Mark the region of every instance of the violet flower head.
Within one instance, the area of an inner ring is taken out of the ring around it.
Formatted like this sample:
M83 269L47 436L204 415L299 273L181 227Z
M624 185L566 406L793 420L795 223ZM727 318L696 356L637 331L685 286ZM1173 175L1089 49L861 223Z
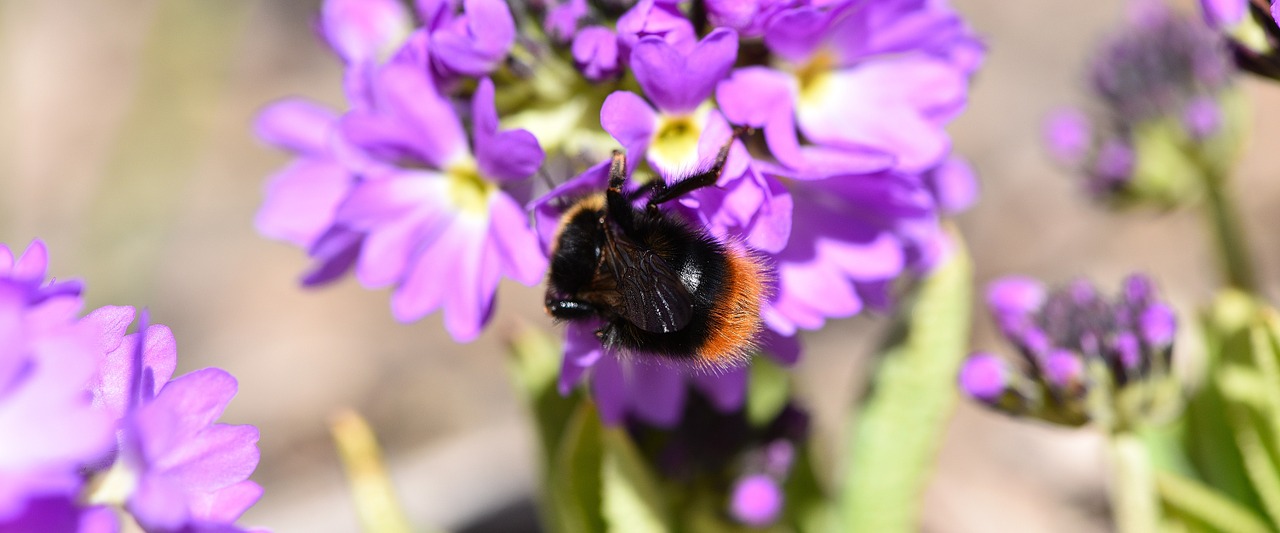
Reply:
M8 248L0 244L0 530L7 522L28 522L27 516L42 500L74 498L84 483L79 469L108 452L112 443L113 421L108 414L95 409L86 388L98 363L96 348L97 333L92 327L77 323L76 314L82 305L77 293L51 291L44 279L47 257L44 245L37 240L16 261Z
M776 521L782 509L784 501L784 495L781 488L777 482L769 476L762 474L752 474L737 481L734 486L731 498L730 511L734 518L743 524L754 527L766 527Z
M1129 129L1143 122L1169 116L1180 116L1187 105L1201 95L1213 96L1229 87L1235 70L1217 33L1164 6L1131 23L1128 29L1105 44L1093 62L1091 73L1092 88L1112 117L1122 128Z
M1082 115L1054 115L1047 126L1049 148L1058 160L1086 177L1086 189L1096 198L1120 206L1143 203L1167 206L1197 199L1202 185L1193 173L1168 173L1169 158L1181 156L1203 161L1212 166L1228 165L1236 151L1231 147L1239 140L1239 109L1234 87L1235 65L1220 33L1160 3L1138 3L1141 8L1133 13L1124 31L1104 43L1093 59L1089 75L1095 103L1091 120Z
M397 320L412 322L439 308L444 308L446 328L457 341L474 340L489 318L498 280L505 275L529 286L540 281L547 263L522 207L501 187L525 180L540 167L544 155L535 138L525 130L500 131L493 102L494 88L489 79L482 80L471 102L472 143L449 102L436 92L426 72L408 63L394 63L385 67L374 84L378 104L374 109L352 111L342 119L342 135L357 149L355 156L365 178L341 202L334 224L365 235L355 266L356 279L369 288L395 286L391 309Z
M425 24L421 31L429 35L429 44L431 63L440 83L448 83L462 77L484 77L495 71L508 54L516 36L515 22L509 7L503 0L461 0L461 7L458 0L417 0L416 5Z
M575 63L586 79L593 81L598 81L614 77L621 72L621 68L617 37L613 31L601 26L592 26L581 29L574 37L572 45L572 53Z
M988 304L1002 333L1016 347L1019 357L1011 361L986 352L973 354L962 368L958 381L962 390L972 398L1009 414L1032 417L1055 423L1075 426L1091 422L1115 427L1159 421L1177 407L1177 385L1170 365L1177 320L1171 308L1158 300L1152 283L1143 275L1132 275L1125 280L1119 296L1107 299L1087 282L1077 281L1050 291L1028 278L1007 278L993 283L988 290Z
M243 532L233 523L261 496L261 487L247 479L258 463L257 430L249 426L226 426L213 423L235 390L234 379L220 369L204 369L170 382L177 356L173 335L165 326L149 325L144 311L136 334L125 334L136 314L130 307L103 307L78 320L79 296L64 291L52 297L31 298L58 284L36 285L47 263L43 245L37 241L20 260L6 260L0 279L0 384L0 436L0 467L0 531L84 532L121 530L122 512L148 532L207 531ZM222 383L202 383L207 375L220 376ZM0 245L0 258L13 259L9 249Z

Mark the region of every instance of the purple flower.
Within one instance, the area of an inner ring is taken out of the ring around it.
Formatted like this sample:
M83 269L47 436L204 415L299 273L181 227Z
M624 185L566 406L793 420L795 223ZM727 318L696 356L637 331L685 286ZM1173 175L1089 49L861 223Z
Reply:
M738 70L717 91L717 100L731 122L763 128L771 152L780 162L803 173L821 172L843 158L860 158L869 153L893 155L900 170L916 173L940 164L951 146L943 126L964 107L968 75L976 66L975 41L961 19L941 3L916 0L891 0L869 3L841 2L829 7L801 7L789 9L770 18L765 30L765 45L783 61L784 68L748 67ZM813 145L806 149L797 138L797 129Z
M533 135L523 130L499 131L491 81L482 80L472 102L473 143L470 148L462 125L448 101L436 93L427 74L411 64L388 64L374 85L377 107L353 111L342 119L341 132L357 149L350 162L364 177L341 202L334 225L365 235L355 265L356 278L371 289L395 285L391 308L397 320L414 321L439 308L444 308L446 329L460 342L474 339L489 318L495 288L503 275L531 286L540 281L547 263L522 209L500 186L524 180L540 167L544 155Z
M92 327L77 323L74 316L80 307L79 297L66 296L32 304L27 279L0 277L0 527L11 520L20 520L27 505L41 498L72 498L83 485L80 468L108 452L112 443L112 420L107 413L94 409L86 387L97 365L96 333ZM25 258L18 263L30 265L33 260ZM15 268L9 275L22 272ZM5 255L9 249L0 246Z
M268 237L286 241L306 249L316 261L316 266L302 279L305 285L319 285L334 280L352 266L363 236L335 225L334 219L339 204L350 192L356 181L356 175L337 157L342 141L337 131L338 121L336 113L310 102L298 99L282 100L268 107L258 116L255 126L258 136L269 143L297 153L299 157L272 177L265 188L265 200L254 221L259 232Z
M1231 85L1234 68L1218 34L1212 30L1175 12L1162 4L1152 4L1142 17L1132 22L1124 32L1107 42L1093 61L1091 79L1094 91L1106 107L1107 114L1123 129L1133 129L1137 124L1166 117L1180 117L1186 106L1198 97L1206 95L1213 97Z
M515 23L509 8L503 0L462 0L463 13L457 13L457 0L417 0L417 6L424 22L423 32L429 34L430 56L434 70L442 82L452 81L460 76L479 77L492 73L506 57L515 40L516 32Z
M1246 11L1248 0L1200 0L1200 5L1205 22L1211 27L1220 28L1226 28L1234 25L1242 19Z
M1165 395L1161 389L1176 388L1170 368L1176 320L1171 308L1157 300L1154 288L1146 276L1134 275L1126 279L1121 294L1114 299L1103 298L1088 282L1078 281L1050 291L1029 278L1006 278L993 283L987 292L988 304L1005 337L1016 347L1020 356L1017 361L1005 360L986 352L973 354L962 369L958 380L962 391L977 400L1011 414L1026 415L1061 424L1080 425L1093 420L1111 424L1128 424L1163 413ZM1087 402L1091 390L1104 387L1110 390L1101 398L1115 398L1124 390L1152 399L1139 405L1131 401L1116 401L1113 406Z
M1059 162L1069 165L1078 165L1082 163L1091 147L1092 139L1089 119L1083 112L1072 108L1058 110L1051 114L1045 123L1045 129L1044 136L1050 152Z
M705 396L716 410L723 413L731 413L741 408L745 397L748 373L745 367L712 371L690 368L663 361L647 360L643 354L627 360L604 349L594 334L599 325L586 322L571 322L566 327L565 351L558 388L562 394L568 394L590 369L591 374L590 391L598 406L601 418L607 424L619 424L631 416L655 427L671 427L680 422L690 388ZM797 339L766 332L761 340L762 352L785 364L795 363L800 349Z
M235 391L234 379L220 369L207 369L170 381L177 360L173 335L165 326L149 325L144 312L137 333L125 335L136 313L129 307L103 307L77 320L81 303L76 290L33 300L32 296L57 285L42 283L47 256L38 240L15 262L8 248L0 245L0 309L0 397L0 436L0 469L0 531L33 531L66 532L119 531L117 511L124 510L148 532L243 531L233 523L261 496L261 487L247 479L258 463L257 430L249 426L227 426L213 423Z
M401 3L395 0L325 0L322 8L319 29L322 36L347 66L344 78L345 87L349 97L358 105L367 99L369 78L377 66L389 60L411 34L413 21L410 14Z
M628 161L629 170L640 162L639 154L644 154L651 165L667 180L712 158L729 137L727 128L720 138L702 142L713 111L708 101L716 85L729 71L737 55L738 41L735 32L725 29L717 29L686 51L658 37L644 37L631 51L631 66L637 81L657 110L633 93L621 91L611 94L601 108L601 126L619 141L631 156Z
M678 2L670 0L641 0L619 18L616 25L623 56L627 57L643 38L652 37L662 40L682 53L688 53L694 46L697 41L697 36L691 23L679 11Z
M790 6L791 3L785 0L709 0L705 2L709 21L713 26L733 29L744 37L759 37L763 35L767 24L772 16Z
M735 484L731 496L730 511L734 518L741 523L754 527L765 527L776 521L783 507L784 495L778 483L769 476L762 474L753 474L738 480Z
M589 8L586 0L563 0L548 9L544 22L544 30L555 42L566 43L573 40L580 20L588 14Z
M587 79L593 81L599 81L616 76L621 70L617 36L610 30L601 26L591 26L581 30L573 37L572 52L576 65Z

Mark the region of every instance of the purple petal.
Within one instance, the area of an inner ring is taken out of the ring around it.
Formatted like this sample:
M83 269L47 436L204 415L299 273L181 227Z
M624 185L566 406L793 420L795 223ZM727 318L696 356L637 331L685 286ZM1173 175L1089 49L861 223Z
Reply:
M140 525L149 530L169 531L180 529L190 518L189 510L181 489L168 480L157 476L142 476L134 492L127 503L127 508Z
M504 194L495 194L490 201L490 238L500 257L504 274L523 284L531 286L541 282L548 266L548 259L540 247L536 234L529 226L527 213L509 197Z
M1040 308L1045 301L1047 294L1043 285L1033 278L1017 276L1009 276L994 281L987 287L986 298L987 304L996 318L1023 316L1034 312Z
M138 334L123 335L125 329L131 323L134 315L132 307L118 308L106 307L90 313L84 320L104 326L104 344L112 344L116 346L105 350L98 376L91 385L95 406L108 412L115 419L123 418L128 405L131 389L135 383L144 383L148 386L141 391L144 398L151 398L167 383L172 376L177 364L176 340L167 326L154 325L147 327L141 363L142 376L134 376L134 358ZM120 323L127 316L127 321Z
M633 92L618 91L609 95L602 106L600 119L602 128L617 140L628 152L628 175L634 169L647 149L648 144L656 126L657 116L645 101Z
M732 413L742 408L745 400L749 374L747 366L742 366L719 373L698 373L691 376L693 384L708 398L713 406L722 413Z
M627 412L628 385L623 372L622 364L613 353L599 359L594 366L591 374L590 383L593 398L599 411L601 420L605 425L616 426L624 422Z
M348 63L373 62L386 58L410 33L413 22L408 11L400 2L393 0L326 0L323 5L321 20L322 31L333 49Z
M681 370L666 365L643 362L634 362L624 369L630 371L626 383L630 411L639 419L655 427L666 428L674 427L679 421L683 409L686 391L684 376Z
M734 518L741 523L754 527L766 527L776 521L780 514L783 506L784 495L777 482L767 475L757 474L740 479L734 486L731 497L730 511Z
M814 7L801 7L782 12L771 19L766 29L765 43L773 53L791 62L800 62L809 58L825 38L830 20L830 14Z
M1091 129L1089 121L1085 114L1075 109L1061 109L1052 113L1046 122L1044 135L1051 154L1063 164L1074 165L1081 164L1090 147L1091 139Z
M431 33L432 57L439 62L449 71L466 76L478 77L486 75L495 70L507 53L515 39L515 23L509 8L503 0L464 0L465 15L455 19L439 30Z
M262 487L255 482L246 480L213 492L195 495L192 502L192 515L197 520L230 524L238 520L248 508L255 504L261 497L263 493Z
M217 368L207 368L186 374L168 383L152 401L140 407L135 418L142 449L146 457L153 461L162 461L175 450L179 450L185 441L202 429L207 427L219 417L238 389L237 381L229 373Z
M1068 350L1052 350L1044 361L1045 380L1051 386L1059 390L1070 391L1076 390L1083 385L1085 368L1084 363L1080 356Z
M602 345L594 333L600 324L595 322L574 321L567 324L566 329L563 361L558 383L558 391L563 396L567 396L578 382L587 369L595 365L600 359L604 352Z
M544 23L544 29L551 38L560 43L565 43L574 38L579 20L589 13L589 8L586 0L564 0L548 10Z
M963 104L968 82L964 75L943 61L918 57L900 57L830 72L819 87L808 89L797 108L797 120L806 137L815 143L844 148L868 148L892 154L898 158L898 165L904 172L920 172L938 164L949 150L950 141L941 124L934 120L933 114Z
M977 353L969 357L962 367L959 377L960 387L965 393L974 398L986 402L993 402L1001 396L1010 382L1010 370L1005 362L1000 358L994 355L986 353Z
M574 36L571 51L575 64L587 79L593 81L599 81L616 76L621 70L618 42L618 38L614 32L602 26L591 26L581 30Z
M1205 22L1209 25L1216 28L1226 28L1234 25L1242 19L1245 13L1247 0L1200 0L1200 5ZM1272 10L1276 9L1273 3Z
M332 110L311 101L297 98L290 98L273 103L262 110L255 119L254 126L255 134L261 139L271 144L300 154L319 155L327 153L330 138L337 120L337 114Z
M641 40L632 51L631 66L639 83L650 100L660 109L669 113L688 113L711 96L716 84L726 76L732 67L737 55L738 41L736 32L721 27L708 35L687 53L683 53L677 48L658 37L648 37Z
M686 52L693 47L697 39L693 26L680 12L677 3L665 0L641 0L619 18L615 27L624 51L624 55L630 53L645 36L657 36L682 52Z
M314 262L311 269L302 277L302 284L307 287L317 286L337 280L354 266L364 241L364 234L338 226L330 228L313 243L308 252Z
M1187 130L1194 139L1203 140L1215 135L1221 127L1223 118L1217 102L1210 96L1201 96L1189 103L1183 114L1183 121Z
M12 279L21 281L38 283L45 280L48 262L48 252L44 243L37 239L31 242L21 256L16 260L8 274Z
M502 182L526 179L537 171L544 159L544 153L535 137L525 129L498 132L498 118L494 102L494 88L491 80L484 78L480 83L474 96L472 105L475 137L475 155L478 167L484 177Z
M381 70L375 85L375 110L354 110L343 117L340 126L343 135L354 145L387 161L407 159L420 161L440 170L468 153L467 138L461 124L449 102L436 91L427 72L413 65L393 63Z
M1176 334L1176 315L1171 308L1163 304L1156 303L1144 310L1140 318L1139 326L1143 339L1148 343L1157 347L1166 347L1171 345Z
M786 335L767 329L761 333L761 343L764 353L783 365L789 366L795 364L798 360L802 349L798 334Z
M310 247L332 224L336 209L354 182L353 176L344 168L335 162L319 159L298 159L272 177L265 188L265 199L255 218L255 227L264 236L289 242L301 247Z
M162 475L190 495L214 493L242 482L249 477L257 466L260 457L257 445L259 434L256 428L246 425L213 424L168 452L163 459L150 465L154 470L148 475ZM198 504L199 499L190 498L188 505Z
M957 214L969 208L976 202L979 191L979 184L973 168L963 159L953 155L947 159L939 166L926 173L924 177L941 211L946 214Z

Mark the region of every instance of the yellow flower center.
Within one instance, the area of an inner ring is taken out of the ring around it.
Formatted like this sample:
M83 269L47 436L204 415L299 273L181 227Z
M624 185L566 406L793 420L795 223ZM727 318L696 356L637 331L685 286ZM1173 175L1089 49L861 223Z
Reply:
M822 93L830 80L830 75L836 65L836 56L826 48L818 50L808 62L791 68L798 82L801 100Z
M691 168L699 163L698 142L706 126L707 117L711 106L709 102L705 102L689 114L673 115L659 114L658 123L650 142L649 157L656 166L667 169Z
M445 175L448 181L448 189L451 201L460 211L483 214L488 212L489 198L497 189L496 185L484 179L480 174L474 158L468 157L449 166L445 171Z

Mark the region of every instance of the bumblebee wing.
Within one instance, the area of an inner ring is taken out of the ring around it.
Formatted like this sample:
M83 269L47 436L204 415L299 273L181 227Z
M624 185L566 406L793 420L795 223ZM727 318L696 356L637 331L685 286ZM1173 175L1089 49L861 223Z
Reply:
M659 333L669 333L682 329L691 322L693 311L692 298L679 276L669 263L651 251L637 246L624 237L618 236L608 239L602 250L606 264L611 264L621 301L615 312L644 331Z

